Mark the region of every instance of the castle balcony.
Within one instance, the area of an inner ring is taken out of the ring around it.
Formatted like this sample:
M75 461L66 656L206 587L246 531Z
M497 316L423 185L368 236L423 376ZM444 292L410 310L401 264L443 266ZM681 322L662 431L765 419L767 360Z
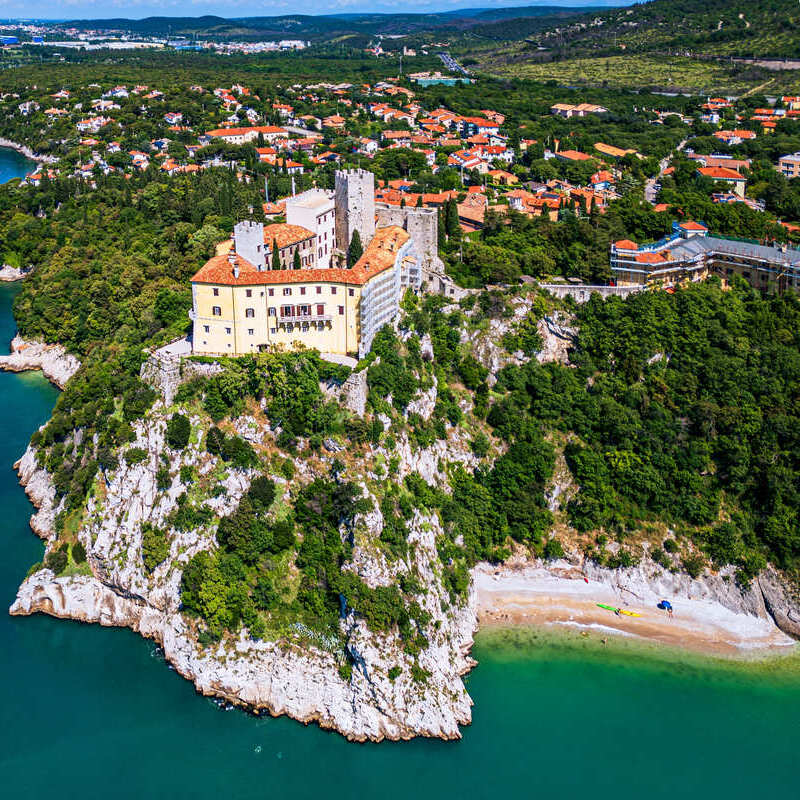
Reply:
M310 322L332 322L332 315L325 314L321 315L312 313L313 314L302 314L282 315L276 319L279 324Z

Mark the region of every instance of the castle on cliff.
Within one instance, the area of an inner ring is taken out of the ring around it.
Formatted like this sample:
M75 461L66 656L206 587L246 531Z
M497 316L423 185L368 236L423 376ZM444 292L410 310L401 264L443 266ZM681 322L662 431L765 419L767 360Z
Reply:
M394 207L375 203L374 174L361 169L336 172L334 193L315 188L286 199L286 222L268 225L246 220L235 225L232 239L219 245L217 252L192 278L193 353L208 355L239 355L279 348L288 349L315 348L324 353L363 357L370 349L375 332L397 318L401 297L407 288L432 290L457 298L460 292L445 274L438 252L438 215L434 209ZM356 230L364 252L355 263L347 265L346 254Z

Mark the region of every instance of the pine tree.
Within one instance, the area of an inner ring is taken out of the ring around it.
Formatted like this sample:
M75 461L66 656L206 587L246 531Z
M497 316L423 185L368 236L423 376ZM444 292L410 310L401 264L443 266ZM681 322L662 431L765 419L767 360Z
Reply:
M301 261L299 251L299 249L295 249L293 259L293 269L297 270L301 269Z
M422 208L423 206L423 195L420 193L418 196L416 206L418 208Z
M277 244L277 240L273 237L272 248L272 269L276 270L280 270L282 267L279 250Z
M347 263L348 267L353 267L363 254L363 248L359 232L356 228L353 233L347 252Z

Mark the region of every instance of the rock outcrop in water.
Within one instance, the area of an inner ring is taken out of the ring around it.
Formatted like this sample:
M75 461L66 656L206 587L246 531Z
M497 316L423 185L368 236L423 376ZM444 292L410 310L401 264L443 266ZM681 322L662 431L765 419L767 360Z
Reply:
M67 382L80 368L80 361L73 355L67 352L63 346L47 344L41 342L26 340L18 335L11 341L10 348L11 354L0 356L0 370L19 372L41 369L46 378L63 389Z

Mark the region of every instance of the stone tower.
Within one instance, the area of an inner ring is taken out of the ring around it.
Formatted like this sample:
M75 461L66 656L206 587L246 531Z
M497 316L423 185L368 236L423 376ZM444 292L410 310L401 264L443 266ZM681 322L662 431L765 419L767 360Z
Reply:
M236 253L240 255L262 271L266 269L266 262L263 224L252 221L241 221L234 226L234 245Z
M335 200L336 244L339 249L346 252L349 246L354 230L358 230L363 248L365 249L374 236L375 226L374 173L361 169L337 171L335 175Z
M409 233L420 256L424 269L433 269L438 259L438 214L436 209L430 208L402 207L379 203L377 207L377 222L380 227L395 225L402 227Z

